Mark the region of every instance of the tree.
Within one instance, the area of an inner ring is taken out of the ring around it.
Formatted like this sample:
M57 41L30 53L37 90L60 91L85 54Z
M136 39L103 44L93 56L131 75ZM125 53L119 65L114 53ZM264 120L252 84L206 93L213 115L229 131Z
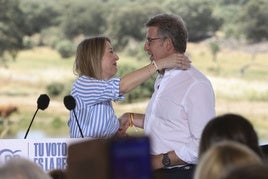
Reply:
M4 53L5 52L9 53L12 56L13 60L15 59L18 51L22 48L23 44L23 37L24 35L22 30L24 26L24 15L19 6L19 0L15 0L11 1L7 0L0 0L0 57L3 57ZM5 58L1 58L2 61Z
M71 40L77 36L82 34L88 36L103 34L105 32L107 24L106 20L107 18L107 13L105 8L106 6L98 1L78 1L78 3L72 3L68 2L63 5L64 8L60 26L66 37Z
M24 14L24 18L26 24L23 30L25 35L31 36L32 35L36 33L40 33L41 31L42 30L54 25L59 25L59 18L61 13L57 8L54 1L33 0L30 0L26 1L18 1L20 2L20 6Z
M220 47L218 43L215 39L214 39L210 41L209 44L209 48L212 55L212 59L214 63L215 62L216 64L216 68L215 70L218 74L220 71L220 66L218 61L217 60L217 54L220 50Z
M173 13L179 15L183 18L186 23L189 34L189 41L198 41L214 35L214 32L218 30L220 28L221 24L222 21L213 16L213 9L212 4L210 1L206 0L202 1L196 0L181 1L173 0L169 0L165 5L166 9L171 11Z
M71 41L67 40L62 40L64 41L59 41L61 42L57 43L56 48L59 53L60 54L62 58L68 58L74 55L75 53L75 47L73 43Z
M134 39L136 41L143 41L145 37L145 31L144 24L151 16L161 12L163 10L158 4L154 3L148 3L150 4L145 3L147 4L132 4L132 7L128 6L118 9L114 14L109 20L109 28L107 33L111 35L115 41L115 45L117 49L121 49L128 45L130 41L130 39Z
M213 57L212 59L215 63L217 60L217 54L220 50L220 48L218 44L215 40L211 41L209 44L209 48L212 54L212 58Z
M268 39L268 19L267 21L268 15L268 10L267 12L268 6L268 1L266 0L250 0L245 6L243 11L241 11L241 15L238 22L237 22L239 29L240 33L245 35L246 39L250 42L257 42L261 41L266 40Z

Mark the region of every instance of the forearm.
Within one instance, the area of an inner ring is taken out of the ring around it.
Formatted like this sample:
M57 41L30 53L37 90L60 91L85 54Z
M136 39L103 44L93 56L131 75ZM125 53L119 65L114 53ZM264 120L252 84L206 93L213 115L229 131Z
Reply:
M129 92L147 80L154 74L159 70L160 71L167 68L171 68L178 67L182 69L188 69L190 66L191 61L189 61L188 57L183 54L173 54L169 56L158 60L153 63L149 64L146 66L128 74L122 77L120 81L120 94L124 94Z
M122 77L120 81L120 94L124 94L129 92L147 80L154 74L156 73L155 68L153 64L150 64L146 66L128 74Z
M170 151L168 152L168 156L170 159L170 166L178 165L182 165L186 164L185 162L178 157L174 151ZM160 154L156 155L152 155L152 161L153 169L157 169L165 167L164 166L162 162L163 156L163 154Z
M132 123L132 125L136 126L134 127L144 128L144 121L145 115L144 114L136 113L131 113L133 114L132 117L134 118L130 119L130 123Z

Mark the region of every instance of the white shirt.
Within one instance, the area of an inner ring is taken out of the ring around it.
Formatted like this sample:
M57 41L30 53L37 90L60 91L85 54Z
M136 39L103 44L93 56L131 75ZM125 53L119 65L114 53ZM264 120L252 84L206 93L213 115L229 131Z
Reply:
M213 88L210 82L202 73L192 66L189 70L171 69L165 71L164 75L159 75L154 86L155 90L147 107L145 115L144 130L146 135L150 136L151 142L151 150L153 155L169 152L174 150L177 156L186 163L197 163L199 143L202 131L207 122L215 116L215 98Z

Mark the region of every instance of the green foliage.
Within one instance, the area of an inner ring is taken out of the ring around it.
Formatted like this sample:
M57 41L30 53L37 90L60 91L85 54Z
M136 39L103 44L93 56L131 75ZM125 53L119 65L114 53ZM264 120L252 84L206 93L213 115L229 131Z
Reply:
M237 22L239 21L238 19L237 12L241 12L242 11L242 7L235 4L229 4L225 5L223 4L219 4L214 6L213 15L221 21L222 25L220 30L224 33L227 38L230 37L237 37L237 39L239 35L237 31Z
M57 117L52 120L54 121L51 121L51 126L56 129L58 129L64 125L66 125L66 123L61 120L61 119Z
M61 24L60 26L62 30L67 38L72 39L81 34L88 36L103 34L106 28L107 24L106 20L108 15L106 11L105 7L108 8L102 3L98 1L94 1L90 0L92 1L80 1L80 3L73 3L67 2L63 4L64 10L62 14Z
M214 2L218 3L220 5L241 5L245 4L250 0L218 0Z
M138 87L133 90L129 93L125 95L125 101L124 99L123 103L131 103L143 100L151 97L151 95L153 92L153 86L155 79L154 77L150 78L150 79L143 83ZM118 76L122 76L121 77L126 74L134 71L136 68L127 64L123 64L125 65L120 65L119 68L118 72Z
M182 17L186 23L189 34L189 41L199 41L213 35L219 28L221 24L221 20L216 17L213 16L213 10L212 3L208 0L201 1L197 0L180 1L174 0L169 0L165 5L167 10Z
M23 14L21 10L18 5L20 1L16 0L11 1L7 0L0 0L0 57L5 53L3 52L8 52L17 51L22 48L24 34L22 30L24 26L24 23Z
M49 96L56 97L54 96L59 96L64 90L64 84L59 82L52 82L54 83L50 83L46 88Z
M58 25L59 23L59 17L61 13L58 9L57 5L56 7L54 1L33 0L28 0L26 1L19 1L20 8L22 9L23 15L22 17L25 19L25 25L23 29L22 29L26 35L30 36L36 33L40 33L42 29L45 29L51 26Z
M0 0L0 57L7 51L12 56L16 55L18 51L22 49L24 45L29 48L39 45L44 45L56 48L58 42L66 40L71 40L73 44L86 36L91 36L104 34L112 38L114 45L117 50L123 50L127 47L132 45L132 42L138 43L143 42L145 34L145 29L143 24L152 16L158 13L173 13L182 16L188 27L190 41L198 41L212 36L218 31L223 32L226 37L246 38L250 42L255 42L267 40L268 35L267 20L268 0L220 0L216 1L204 0L183 0L179 1L175 0L168 0L164 1L158 0L103 0L99 1L91 0L79 0L75 1L67 0L50 1L36 0L18 1L20 0ZM69 56L68 52L71 52L71 45L65 42L58 46L62 46L60 52L64 56ZM131 48L129 52L135 52Z
M245 10L241 12L239 20L239 31L251 42L257 42L261 41L268 40L268 19L267 21L268 15L268 1L266 0L253 0L255 1L250 1L245 5L244 9Z
M268 34L268 27L267 29L268 24L267 20L268 14L267 7L268 9L268 1L264 0L243 0L235 1L229 0L227 1L225 0L215 1L214 10L214 15L219 18L223 20L223 24L221 29L225 34L226 37L234 37L238 39L245 39L250 42L257 42L267 40Z
M25 36L23 39L23 45L25 49L30 49L34 47L34 43L33 42L29 36Z
M71 41L67 40L63 40L63 41L58 42L56 46L57 51L59 52L62 58L67 58L73 56L75 51L75 47L73 43Z
M133 41L128 42L132 45L128 45L124 50L124 52L128 55L126 56L135 57L137 61L143 61L148 58L148 56L144 51L144 41L139 42L135 41ZM149 58L148 61L149 63Z
M213 57L213 61L216 61L216 56L219 51L220 51L220 47L218 43L216 43L218 42L214 40L209 43L209 48L211 52Z
M48 46L52 48L52 49L56 49L57 43L61 41L66 39L67 40L65 37L65 36L60 29L61 28L59 28L55 26L51 26L51 27L45 29L41 31L40 35L40 39L41 43L45 46Z
M122 48L128 45L130 39L133 39L137 41L143 41L145 37L145 31L144 24L149 18L155 14L159 13L164 10L158 6L160 5L158 5L154 3L147 3L145 4L136 4L131 7L131 8L128 6L118 9L110 19L109 28L107 33L111 35L115 40L114 46L115 45L118 49L122 49ZM147 9L146 11L143 9Z

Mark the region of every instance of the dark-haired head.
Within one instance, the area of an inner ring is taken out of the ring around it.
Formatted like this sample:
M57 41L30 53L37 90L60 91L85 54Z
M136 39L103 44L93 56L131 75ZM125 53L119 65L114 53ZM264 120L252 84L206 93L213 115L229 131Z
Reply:
M230 114L226 114L219 116L216 117L210 121L209 121L205 127L201 136L199 151L199 157L203 155L203 154L209 147L218 142L225 140L229 140L238 142L244 144L250 148L260 156L262 157L263 156L261 150L259 146L258 137L256 132L251 122L242 116L237 114L233 114L229 113Z
M158 27L158 33L159 37L164 38L170 38L172 42L174 47L177 51L178 52L183 53L187 50L186 49L188 38L188 33L185 22L183 20L180 16L177 16L173 14L157 14L150 19L145 23L146 27L152 27L150 26Z

